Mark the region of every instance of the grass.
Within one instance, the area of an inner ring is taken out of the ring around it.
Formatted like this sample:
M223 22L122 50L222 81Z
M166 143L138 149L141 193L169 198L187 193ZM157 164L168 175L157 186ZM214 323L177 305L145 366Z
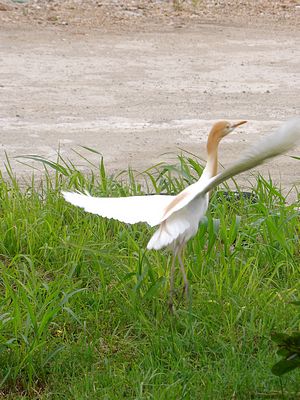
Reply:
M299 308L290 306L289 301L296 299L299 291L299 238L300 224L298 203L286 205L280 190L269 180L259 177L253 188L253 197L233 196L220 192L213 195L208 213L196 236L188 245L185 260L192 289L192 305L188 308L180 300L182 282L178 273L176 284L178 290L177 317L169 315L167 309L170 257L168 252L144 251L153 230L144 225L131 226L90 215L66 203L59 194L62 189L87 189L94 195L117 196L147 193L176 193L199 176L203 170L198 160L189 155L179 157L177 166L158 165L138 175L129 170L114 177L107 176L102 159L97 170L85 176L69 161L59 158L55 164L31 155L45 164L45 173L42 182L34 178L21 188L7 160L7 178L0 178L0 399L200 399L296 399L300 388L299 371L288 374L280 380L271 374L271 367L278 359L275 345L270 338L273 331L291 331L299 329Z

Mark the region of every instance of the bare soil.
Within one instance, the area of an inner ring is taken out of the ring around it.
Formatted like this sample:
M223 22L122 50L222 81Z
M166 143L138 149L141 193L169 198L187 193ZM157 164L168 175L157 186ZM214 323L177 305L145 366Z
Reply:
M287 118L299 115L300 93L300 30L300 4L296 1L220 1L179 2L155 1L44 1L40 0L22 4L6 0L0 0L0 94L1 110L0 119L1 139L0 160L3 166L6 151L11 158L24 154L36 154L55 160L59 148L63 157L70 158L84 169L89 168L71 149L79 151L95 162L100 157L79 147L86 146L100 151L110 172L129 166L141 170L161 161L171 161L183 148L205 158L205 139L213 122L220 119L236 120L247 119L248 123L222 142L219 160L225 165L237 157L243 149L278 126ZM281 183L286 190L299 181L300 163L286 155L257 170L266 175L270 172L274 180ZM12 159L13 167L18 175L26 175L30 169ZM240 181L245 185L249 175L244 174ZM292 154L300 155L299 148Z

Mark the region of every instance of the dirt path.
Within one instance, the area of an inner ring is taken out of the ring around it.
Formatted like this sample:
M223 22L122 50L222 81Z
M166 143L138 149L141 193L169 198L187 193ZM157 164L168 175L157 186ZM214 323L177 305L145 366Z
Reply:
M250 143L279 125L283 120L299 114L300 89L300 30L289 31L288 26L260 27L200 23L183 27L175 26L163 30L155 29L136 31L108 32L98 29L56 26L30 27L30 25L6 23L0 27L0 91L1 111L0 118L1 140L0 160L2 165L6 150L10 157L23 154L37 154L55 160L58 145L63 156L83 164L72 150L81 145L93 148L101 152L110 171L123 169L129 165L140 170L160 161L172 160L181 147L205 158L205 142L208 131L213 121L225 118L231 120L246 119L250 122L222 143L220 160L225 165ZM273 178L287 187L299 181L300 163L285 156L258 170L266 174L270 171ZM27 173L26 168L13 160L12 163L17 174ZM88 153L89 160L96 161L97 155Z

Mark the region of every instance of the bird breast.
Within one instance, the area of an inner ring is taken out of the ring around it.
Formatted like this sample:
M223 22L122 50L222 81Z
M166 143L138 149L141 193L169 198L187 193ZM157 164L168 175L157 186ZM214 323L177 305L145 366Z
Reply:
M185 243L197 233L199 223L205 214L207 210L209 198L208 194L194 199L187 205L178 211L173 213L171 216L161 223L159 227L150 240L147 246L148 249L155 249L157 250L167 246L171 246Z
M198 228L200 222L206 213L208 207L209 201L209 194L205 194L205 195L198 198L196 198L189 203L185 208L186 208L185 212L186 216L185 218L187 219L190 225L190 227L187 231L185 235L184 240L186 242L191 238L196 235Z

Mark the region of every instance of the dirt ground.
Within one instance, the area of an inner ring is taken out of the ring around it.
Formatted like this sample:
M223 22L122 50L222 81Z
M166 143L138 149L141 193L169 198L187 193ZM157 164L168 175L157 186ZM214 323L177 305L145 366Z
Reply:
M280 125L282 121L299 114L300 89L300 2L294 1L248 0L183 2L151 1L46 1L39 0L20 3L0 0L0 121L1 137L0 160L2 167L7 152L18 175L25 175L32 171L12 157L32 153L55 160L58 147L63 157L70 158L84 169L89 167L72 149L79 151L93 162L99 158L96 154L90 153L79 146L86 146L100 151L110 172L131 166L140 171L158 162L174 160L181 148L190 151L205 159L205 139L213 122L220 119L237 120L246 118L249 122L223 141L220 150L220 160L225 166L251 143ZM300 163L286 155L257 170L266 175L270 172L273 178L287 190L292 184L299 183ZM238 179L245 185L249 177L249 173ZM299 156L299 148L292 153Z

